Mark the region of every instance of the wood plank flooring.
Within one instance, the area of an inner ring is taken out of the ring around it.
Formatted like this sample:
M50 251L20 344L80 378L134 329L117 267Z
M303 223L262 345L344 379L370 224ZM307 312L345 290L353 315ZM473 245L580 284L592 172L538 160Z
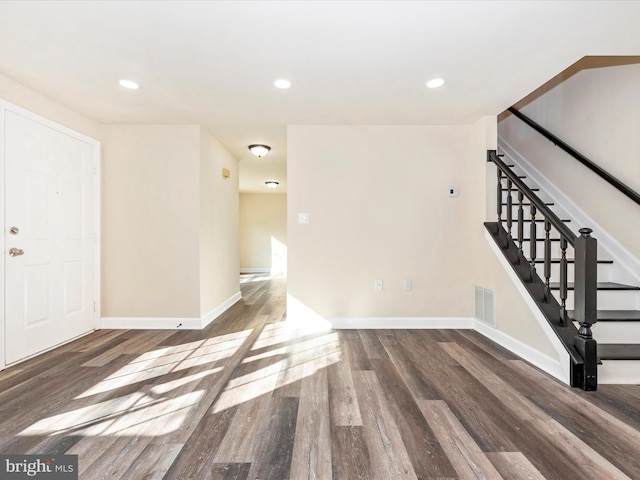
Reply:
M448 330L346 330L336 331L292 330L285 321L285 281L261 276L244 276L243 299L203 331L99 331L67 345L0 372L0 453L78 454L81 479L333 480L524 479L640 479L640 386L605 385L590 393L568 388L475 332Z

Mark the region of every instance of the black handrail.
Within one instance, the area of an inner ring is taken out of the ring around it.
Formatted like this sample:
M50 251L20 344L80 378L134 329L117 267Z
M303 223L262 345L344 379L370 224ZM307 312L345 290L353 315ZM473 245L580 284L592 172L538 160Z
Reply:
M508 111L548 139L557 146L572 156L621 192L633 201L640 205L640 194L597 165L553 134L513 107L509 107Z

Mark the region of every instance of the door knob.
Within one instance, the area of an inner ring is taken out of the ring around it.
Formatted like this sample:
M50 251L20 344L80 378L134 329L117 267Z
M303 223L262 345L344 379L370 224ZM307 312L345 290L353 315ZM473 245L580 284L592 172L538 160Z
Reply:
M19 256L24 254L24 250L17 248L10 248L9 253L10 256L14 257Z

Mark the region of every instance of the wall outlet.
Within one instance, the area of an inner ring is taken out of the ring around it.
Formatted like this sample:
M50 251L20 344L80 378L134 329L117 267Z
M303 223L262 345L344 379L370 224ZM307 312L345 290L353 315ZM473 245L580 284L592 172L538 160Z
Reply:
M460 190L458 186L450 186L448 190L448 195L451 197L459 197L460 193Z
M403 290L406 291L411 291L412 289L412 280L408 279L405 279L403 282Z
M382 291L383 289L383 280L381 279L378 279L374 280L374 290L377 291Z

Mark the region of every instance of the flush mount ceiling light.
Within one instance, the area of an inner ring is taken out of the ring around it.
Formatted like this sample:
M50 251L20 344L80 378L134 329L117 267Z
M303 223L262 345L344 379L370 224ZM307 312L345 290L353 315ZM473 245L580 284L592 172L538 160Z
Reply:
M140 89L139 85L135 82L130 80L125 79L121 79L118 83L123 87L128 89L135 90Z
M275 181L266 181L265 184L269 189L276 189L279 184L279 182Z
M445 81L443 78L433 78L426 83L427 88L433 89L438 88L444 85Z
M274 84L275 86L280 89L286 89L290 88L292 84L291 83L289 80L283 79L279 79L274 82Z
M261 144L253 144L248 146L248 148L251 152L252 154L258 158L260 158L264 156L270 151L271 147Z

